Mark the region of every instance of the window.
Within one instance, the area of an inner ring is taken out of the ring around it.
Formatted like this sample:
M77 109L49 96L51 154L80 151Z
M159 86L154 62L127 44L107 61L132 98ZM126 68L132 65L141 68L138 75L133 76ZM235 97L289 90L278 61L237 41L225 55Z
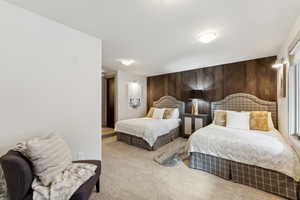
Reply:
M288 108L289 114L289 134L292 135L296 135L300 138L300 42L299 42L291 53L292 57L293 55L293 60L289 69L289 75L288 73L289 78L288 87L288 94L289 110Z

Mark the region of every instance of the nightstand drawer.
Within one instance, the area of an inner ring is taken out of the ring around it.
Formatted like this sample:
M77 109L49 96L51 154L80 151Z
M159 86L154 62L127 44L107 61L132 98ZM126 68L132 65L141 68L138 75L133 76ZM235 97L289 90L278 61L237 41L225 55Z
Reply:
M203 119L201 118L195 118L195 131L203 127L204 127Z
M192 118L190 117L184 117L184 133L187 135L191 135L192 133Z

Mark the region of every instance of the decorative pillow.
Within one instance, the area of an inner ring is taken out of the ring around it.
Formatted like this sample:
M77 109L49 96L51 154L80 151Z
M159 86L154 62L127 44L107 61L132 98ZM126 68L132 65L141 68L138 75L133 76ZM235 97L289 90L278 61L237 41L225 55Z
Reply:
M165 110L164 108L160 109L159 108L155 108L152 118L155 119L159 119L159 120L163 119L164 114Z
M151 107L148 112L146 116L146 117L151 118L152 118L155 108L153 107Z
M227 111L227 116L226 127L231 128L247 130L249 130L250 126L250 113L248 112L241 112Z
M172 114L175 109L176 108L165 108L164 115L163 114L163 119L170 119L170 118Z
M225 110L215 110L214 113L214 119L213 123L216 125L222 126L226 126L226 122L227 114Z
M51 134L45 137L37 138L31 140L27 142L27 148L26 153L33 165L33 169L34 173L40 180L44 186L48 186L59 173L66 169L66 167L72 163L72 157L71 152L67 144L62 138L55 134Z
M250 129L253 130L268 131L270 130L269 123L269 115L267 111L253 111L251 112L250 113Z

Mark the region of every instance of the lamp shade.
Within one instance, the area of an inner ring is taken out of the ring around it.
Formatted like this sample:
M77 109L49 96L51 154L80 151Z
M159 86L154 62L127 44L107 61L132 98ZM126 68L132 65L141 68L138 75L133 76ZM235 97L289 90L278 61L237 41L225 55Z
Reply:
M193 90L192 89L190 98L193 99L202 99L203 98L203 94L202 90Z

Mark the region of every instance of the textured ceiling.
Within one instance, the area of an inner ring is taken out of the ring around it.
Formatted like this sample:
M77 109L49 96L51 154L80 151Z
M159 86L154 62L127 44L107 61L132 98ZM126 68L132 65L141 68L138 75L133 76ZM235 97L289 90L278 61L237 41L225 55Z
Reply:
M122 69L145 75L150 75L173 72L249 59L274 55L279 51L299 13L300 5L300 0L253 0L249 1L233 0L74 0L51 0L47 1L35 0L6 0L17 5L81 31L97 37L103 40L103 66L110 70ZM197 34L207 30L216 30L219 36L213 43L207 44L199 43L196 39ZM135 59L137 63L128 67L122 66L117 62L121 58L128 58Z

